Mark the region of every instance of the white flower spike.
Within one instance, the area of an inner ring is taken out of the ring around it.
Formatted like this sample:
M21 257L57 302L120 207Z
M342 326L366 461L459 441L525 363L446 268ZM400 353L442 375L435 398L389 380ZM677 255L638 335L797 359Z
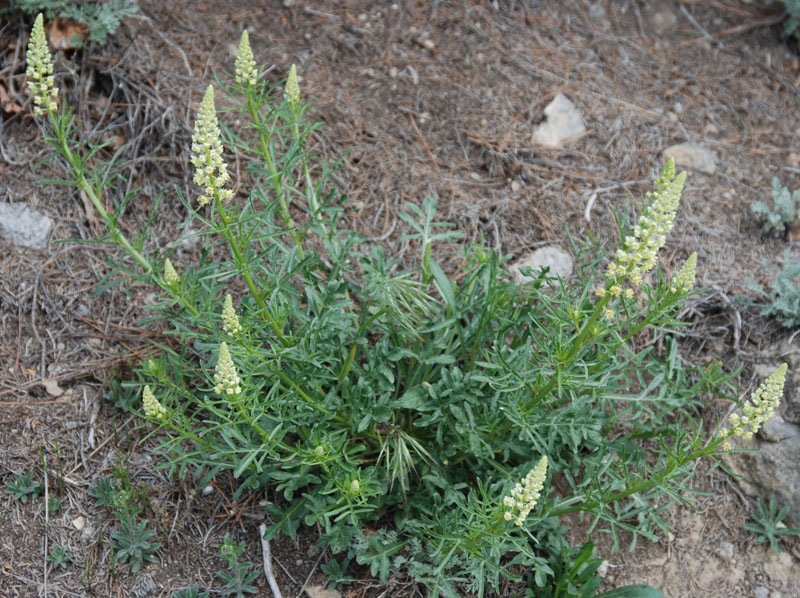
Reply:
M57 106L55 101L58 95L58 88L54 86L53 65L43 25L43 16L41 12L36 18L33 26L28 47L27 58L27 84L34 97L34 114L39 115L56 110Z
M230 335L234 335L242 330L237 314L233 306L232 297L229 293L225 298L222 312L223 330Z
M219 127L214 102L214 91L213 86L209 86L201 102L192 138L192 156L191 160L196 170L193 181L205 190L198 199L198 203L203 206L211 202L217 193L221 202L227 201L233 196L233 192L225 187L230 177L227 170L227 166L222 157L221 133Z
M240 84L248 87L256 85L258 78L258 73L256 65L249 41L249 34L245 28L242 33L235 61L235 81Z
M143 408L146 416L157 420L163 419L166 415L166 410L155 397L150 388L149 385L145 385L142 396Z
M292 109L296 109L300 102L300 92L297 75L296 65L292 64L289 71L285 86L285 97L289 103Z
M503 518L508 521L514 520L515 525L522 526L529 513L533 510L539 498L545 481L548 461L546 456L543 456L534 469L529 472L521 483L517 483L508 496L504 497L503 504L507 508Z
M215 388L215 392L222 396L233 396L241 394L240 380L234 364L230 355L227 343L221 342L219 350L219 358L216 366L214 379L216 384Z

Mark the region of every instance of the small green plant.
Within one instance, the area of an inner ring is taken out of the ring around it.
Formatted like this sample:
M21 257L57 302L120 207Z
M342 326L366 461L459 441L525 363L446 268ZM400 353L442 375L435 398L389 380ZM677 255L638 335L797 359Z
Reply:
M14 481L10 481L6 483L6 492L13 496L22 503L26 503L29 497L36 498L44 491L44 484L40 482L33 482L33 472L22 475L19 474L15 475Z
M66 569L67 565L73 558L71 554L67 552L65 548L57 545L56 545L51 548L46 560L52 563L53 567L58 567L62 569Z
M239 558L245 548L244 544L236 546L231 538L227 538L219 547L219 556L227 562L228 571L218 571L218 575L226 586L218 592L224 596L233 596L237 598L245 598L245 594L255 594L259 590L252 584L259 575L258 570L252 571L253 564L249 562L240 562Z
M793 260L789 250L784 250L784 266L779 272L773 264L764 263L764 270L772 275L772 279L767 289L761 283L754 281L749 281L748 286L751 290L759 294L764 300L762 314L775 317L783 326L790 328L800 325L800 262Z
M173 594L173 598L210 598L210 593L206 591L201 592L198 586L194 584L194 586L184 589Z
M16 7L32 16L42 12L48 20L58 17L62 19L67 19L87 26L90 41L101 45L105 44L109 35L113 35L124 18L134 15L138 12L138 5L133 0L89 1L79 2L75 0L17 0ZM74 45L80 45L80 40L72 40Z
M786 9L786 18L784 21L784 28L787 34L793 36L800 38L800 0L782 0L783 3Z
M172 341L159 343L126 386L140 392L139 414L152 428L167 467L178 476L193 472L202 487L226 469L238 481L235 496L269 487L276 498L268 506L272 521L264 537L296 536L301 525L319 528L321 545L368 568L375 578L405 575L428 587L429 596L486 595L506 582L534 596L584 596L598 586L592 547L569 547L561 518L572 513L592 518L592 528L609 533L616 550L624 531L634 547L640 539L654 540L669 530L663 512L676 502L689 501L695 461L729 451L734 436L749 437L773 413L782 394L786 365L780 366L728 422L704 429L696 407L709 395L736 400L728 375L717 365L685 367L676 349L682 300L694 291L696 253L670 278L658 268L658 254L676 218L686 175L667 162L634 220L618 214L622 242L606 260L596 248L572 244L583 265L576 280L549 286L544 276L522 286L514 283L505 268L507 258L481 246L464 247L459 271L448 274L435 258L436 243L458 244L462 235L437 218L437 199L428 197L400 213L418 256L406 266L346 226L342 192L332 185L333 165L309 150L309 138L319 125L308 121L294 66L281 87L266 80L255 65L245 29L237 52L234 76L206 90L195 121L191 150L198 199L180 198L205 234L199 263L183 264L146 229L130 240L117 222L129 197L114 199L114 163L102 164L99 140L81 144L71 109L59 101L39 17L28 50L28 80L46 138L70 167L69 179L88 197L107 226L106 242L125 250L112 264L123 279L157 289L160 300L150 308L149 322L164 322ZM237 562L242 548L224 544L230 571L221 575L230 593L241 597L251 585L250 564ZM247 194L236 196L226 162L226 146L238 148L253 183ZM238 131L221 126L214 103L219 89L228 96L230 118L245 123ZM110 486L100 493L108 504L117 489Z
M788 514L790 510L787 505L779 510L777 503L773 500L770 500L768 506L762 498L758 498L757 510L752 513L752 520L745 525L745 528L756 533L758 543L769 543L770 547L774 552L779 553L783 551L780 542L780 536L795 535L800 535L800 529L787 528L782 522Z
M761 201L758 201L752 204L751 209L753 213L762 223L762 229L764 233L768 234L774 231L781 233L787 232L800 221L800 189L791 193L787 187L782 186L778 178L774 177L772 181L772 207Z
M117 483L106 477L101 478L94 486L90 493L96 500L98 506L106 507L111 510L120 525L120 529L112 534L111 541L111 546L115 554L115 560L124 563L130 561L132 571L137 572L145 562L155 562L154 553L160 548L160 544L151 541L156 532L147 529L147 521L137 521L137 517L142 513L143 509L140 496L132 490L127 475L127 470L120 469L116 470L117 478Z

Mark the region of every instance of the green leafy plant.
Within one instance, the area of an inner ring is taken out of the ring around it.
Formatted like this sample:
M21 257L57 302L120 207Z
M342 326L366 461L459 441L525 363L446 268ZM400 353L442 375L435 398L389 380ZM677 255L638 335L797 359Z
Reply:
M233 596L237 598L245 598L246 594L255 594L259 590L252 584L259 575L258 570L252 571L253 564L249 562L240 562L239 558L245 548L244 544L236 546L231 538L227 538L219 547L219 556L227 562L228 571L218 571L218 575L225 584L225 588L218 591L222 596Z
M778 178L774 177L772 181L772 207L761 201L754 202L751 207L752 212L762 223L762 229L766 234L776 231L781 233L787 232L800 221L800 189L790 193L788 188L782 186Z
M66 569L67 565L73 558L71 554L67 552L65 548L57 545L56 545L51 548L46 560L51 563L54 567L58 567L62 569Z
M748 287L753 291L759 294L764 300L762 314L775 317L784 326L790 328L800 325L800 262L794 261L789 251L784 252L784 265L779 272L771 263L764 263L764 270L773 276L768 288L755 281L749 281Z
M786 18L783 23L786 34L800 38L800 0L782 0L783 3L786 9Z
M26 503L29 497L37 498L44 490L44 484L40 482L34 482L33 479L34 472L30 472L24 475L16 474L14 480L6 483L6 492L10 494L22 503Z
M90 41L102 45L106 44L108 36L114 34L124 18L134 15L138 12L138 5L132 0L122 0L78 2L74 0L17 0L16 5L19 9L31 15L43 13L48 20L57 17L70 20L87 26ZM80 40L74 40L75 45L80 45Z
M745 524L745 528L756 533L758 543L769 543L770 547L774 552L778 553L782 552L780 541L780 536L791 535L800 535L800 529L787 528L782 522L788 514L790 510L787 505L779 510L777 503L773 500L770 500L768 505L759 497L757 506L757 510L752 513L752 521Z
M159 342L126 386L142 392L140 414L151 427L167 468L179 475L192 471L201 487L227 469L238 482L236 497L269 486L277 498L268 507L273 521L264 538L295 537L301 525L319 527L321 545L370 569L372 576L406 575L427 586L430 596L485 595L505 579L538 595L582 595L595 587L592 548L571 550L560 517L577 512L592 519L592 529L610 533L616 549L624 530L634 548L639 539L655 540L669 528L662 513L674 503L690 501L694 461L730 450L733 436L749 436L772 414L782 392L786 366L779 367L728 428L704 429L695 408L707 394L735 400L728 375L717 365L689 368L677 356L680 303L693 289L697 257L694 253L670 280L657 266L657 254L675 219L686 175L667 162L635 223L619 213L622 244L605 260L598 248L572 243L581 266L576 281L551 281L543 274L529 284L515 285L505 268L506 258L482 246L463 247L461 264L449 273L437 262L435 244L458 245L461 235L437 216L437 200L429 197L401 212L418 257L405 265L345 226L343 193L330 183L334 165L308 149L317 124L307 120L294 66L281 88L264 81L255 65L245 30L237 53L235 77L221 80L231 119L249 123L237 131L219 124L212 85L200 103L192 145L198 200L180 199L205 235L197 264L183 264L145 229L131 241L117 223L128 196L114 201L113 163L103 164L98 141L80 145L71 108L59 105L37 19L28 55L29 81L46 138L70 167L69 179L88 197L107 226L106 242L125 250L111 265L121 279L155 287L160 296L148 320L168 323L169 343ZM224 157L227 145L245 157L250 193L235 197ZM235 568L232 547L229 578L244 593L249 568ZM567 586L559 590L559 575L567 575Z
M90 495L95 498L98 506L106 507L110 509L120 525L120 529L111 535L111 546L115 554L115 560L124 563L130 561L132 571L137 572L145 562L155 562L154 553L160 548L160 544L152 541L155 532L147 529L147 521L137 521L137 517L142 513L143 509L140 498L131 488L127 474L127 470L117 469L118 483L105 476L99 480L90 491Z
M206 591L201 592L198 586L196 585L174 593L172 598L210 598L210 593Z

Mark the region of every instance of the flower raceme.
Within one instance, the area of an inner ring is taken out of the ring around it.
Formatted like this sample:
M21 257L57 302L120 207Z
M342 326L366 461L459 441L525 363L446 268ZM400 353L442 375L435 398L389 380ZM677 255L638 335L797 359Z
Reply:
M163 274L164 281L169 287L173 288L177 286L180 281L180 277L177 273L174 267L169 258L166 258L164 265L164 276Z
M693 252L684 264L678 271L671 282L670 290L674 293L687 293L691 291L694 286L696 275L697 253Z
M289 71L285 86L285 97L292 109L296 109L300 102L300 91L297 76L296 64L292 64Z
M213 86L208 86L200 106L192 138L192 156L191 160L196 170L193 181L205 190L198 199L198 203L203 206L209 203L216 195L222 203L230 199L234 191L224 188L230 177L227 170L227 166L222 157L222 144L220 131L214 103L214 91Z
M731 444L727 439L731 436L739 436L748 441L760 428L761 424L771 418L779 406L781 398L783 394L785 379L788 368L787 364L783 362L753 393L749 401L742 406L742 415L733 412L729 417L730 428L723 433L725 440L723 450L731 450Z
M545 480L547 468L547 457L543 456L538 463L526 476L521 483L517 483L509 495L504 497L503 504L507 509L503 516L506 521L514 520L515 526L522 526L529 513L533 510L540 496Z
M222 312L223 330L230 335L234 335L242 330L237 314L233 306L232 297L229 293L225 298Z
M158 420L163 419L166 415L166 410L155 397L150 388L149 385L145 385L142 395L143 410L146 416Z
M682 172L676 176L674 159L670 159L655 183L656 191L646 194L654 199L639 220L632 234L626 237L622 248L617 250L616 259L608 265L606 275L611 284L608 292L614 297L622 293L622 284L626 281L635 286L641 283L645 275L656 266L656 253L664 245L667 234L672 228L686 177L686 172Z
M28 47L27 58L27 84L34 97L34 114L39 115L56 110L56 101L58 93L58 88L54 86L53 65L43 25L43 15L40 13L35 20Z
M234 364L230 355L226 341L220 344L218 362L215 369L214 379L216 384L215 389L216 393L223 396L233 396L241 394L240 380Z
M256 85L258 78L258 73L256 65L249 41L249 35L246 29L242 33L235 60L235 81L244 86L250 87Z

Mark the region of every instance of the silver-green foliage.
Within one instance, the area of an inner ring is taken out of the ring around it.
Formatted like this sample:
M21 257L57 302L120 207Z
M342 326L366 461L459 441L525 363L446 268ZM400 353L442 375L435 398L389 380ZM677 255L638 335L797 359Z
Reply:
M768 302L762 313L766 315L773 316L786 327L793 327L800 324L800 262L792 261L788 250L784 253L785 265L773 279L767 292Z
M17 7L32 16L42 12L48 20L57 17L74 21L78 23L87 25L89 33L89 40L103 46L106 42L108 36L114 34L124 18L134 15L138 12L138 5L133 0L120 0L88 2L75 2L75 0L18 0Z
M786 9L786 19L784 22L784 28L787 33L796 37L800 37L800 0L782 0L783 3Z
M800 189L791 192L787 187L782 186L778 178L774 177L772 181L772 207L761 201L754 202L751 207L752 212L761 220L763 231L768 234L773 231L784 232L800 221Z

